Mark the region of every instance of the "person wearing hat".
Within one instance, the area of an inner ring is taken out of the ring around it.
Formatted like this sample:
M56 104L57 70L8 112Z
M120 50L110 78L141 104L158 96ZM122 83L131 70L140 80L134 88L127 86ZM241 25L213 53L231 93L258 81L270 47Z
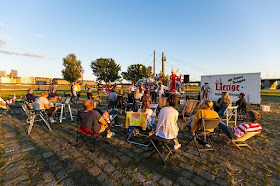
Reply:
M205 97L205 99L208 99L208 93L211 89L209 86L207 82L205 82L201 89L202 93L202 101Z
M245 94L244 93L240 93L238 96L239 100L236 102L236 106L238 106L238 111L246 111L247 107L247 103L244 97L245 97Z

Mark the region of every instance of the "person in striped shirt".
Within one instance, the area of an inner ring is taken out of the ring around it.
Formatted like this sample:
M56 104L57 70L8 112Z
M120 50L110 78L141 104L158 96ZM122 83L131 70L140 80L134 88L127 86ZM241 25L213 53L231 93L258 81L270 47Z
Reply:
M246 117L247 122L242 123L237 126L236 126L233 128L229 127L222 122L219 123L219 126L222 131L228 138L232 139L236 139L241 137L247 133L248 132L260 132L262 129L261 125L257 123L260 118L260 114L256 111L254 110L250 110L247 114L247 119Z

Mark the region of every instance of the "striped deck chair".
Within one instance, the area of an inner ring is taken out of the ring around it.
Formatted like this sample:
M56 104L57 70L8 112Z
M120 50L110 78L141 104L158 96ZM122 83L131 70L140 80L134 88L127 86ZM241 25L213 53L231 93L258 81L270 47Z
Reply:
M197 100L187 100L187 102L183 109L182 114L183 118L185 118L185 116L189 116L193 113L194 109L198 107L199 105L199 101Z
M158 98L158 109L160 109L167 105L167 97L162 97Z

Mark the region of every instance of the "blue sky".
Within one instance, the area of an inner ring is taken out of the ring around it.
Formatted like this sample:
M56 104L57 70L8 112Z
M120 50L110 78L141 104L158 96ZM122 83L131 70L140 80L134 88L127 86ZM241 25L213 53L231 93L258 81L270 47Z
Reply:
M190 74L191 80L199 80L201 75L214 74L255 72L261 72L263 78L280 77L280 0L274 0L261 1L255 0L186 0L182 1L120 0L89 1L51 0L46 1L40 0L12 0L8 1L0 0L0 70L18 69L20 76L30 76L61 77L62 63L62 58L74 52L85 68L84 79L95 80L90 67L90 62L100 57L112 58L120 65L124 72L130 64L142 63L147 66L152 64L152 52L156 49L156 73L161 69L160 60L162 51L164 51L167 59L166 70L170 74L170 67L179 68L179 74Z

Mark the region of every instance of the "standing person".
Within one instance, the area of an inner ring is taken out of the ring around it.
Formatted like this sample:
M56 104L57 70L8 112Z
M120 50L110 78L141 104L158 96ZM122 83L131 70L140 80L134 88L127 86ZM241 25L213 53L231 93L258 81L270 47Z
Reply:
M110 81L108 84L108 90L111 92L113 88L112 83Z
M72 90L72 96L74 100L73 100L76 105L77 102L77 93L78 89L76 85L76 84L73 83Z
M101 95L103 88L103 86L102 81L99 81L97 85L97 93Z
M117 94L115 93L115 89L113 88L108 96L108 102L109 100L108 109L113 109L116 105L117 98Z
M156 83L152 86L151 90L152 88L152 102L155 103L156 102L157 94L157 84Z
M164 95L164 88L162 84L160 82L157 90L157 91L160 98Z
M72 81L70 89L71 93L71 100L73 103L74 96L73 89L74 85L74 81L73 83Z
M156 85L156 83L159 79L158 74L156 74L156 76L154 78L154 82Z
M145 89L145 86L144 85L142 81L139 87L139 91L142 95Z
M168 139L173 139L174 143L174 150L176 150L180 148L181 146L178 141L177 138L179 129L177 125L178 115L179 115L178 111L174 108L178 102L178 98L177 95L173 94L169 96L167 101L168 101L169 106L163 107L160 111L159 115L158 116L158 122L156 126L156 128L155 135L161 138Z
M38 98L33 104L33 108L36 112L37 111L45 110L50 117L49 119L51 123L54 123L55 122L54 118L53 118L55 114L57 111L57 107L50 107L49 102L47 98L49 94L47 92L43 92L41 97Z
M211 89L208 84L209 83L205 82L201 89L202 95L202 101L205 97L205 99L208 99L208 94L211 90Z
M134 84L133 82L132 84L129 88L129 89L134 95L136 88Z
M81 92L80 81L77 81L77 85L76 83L77 89L77 102L78 102L81 95Z

